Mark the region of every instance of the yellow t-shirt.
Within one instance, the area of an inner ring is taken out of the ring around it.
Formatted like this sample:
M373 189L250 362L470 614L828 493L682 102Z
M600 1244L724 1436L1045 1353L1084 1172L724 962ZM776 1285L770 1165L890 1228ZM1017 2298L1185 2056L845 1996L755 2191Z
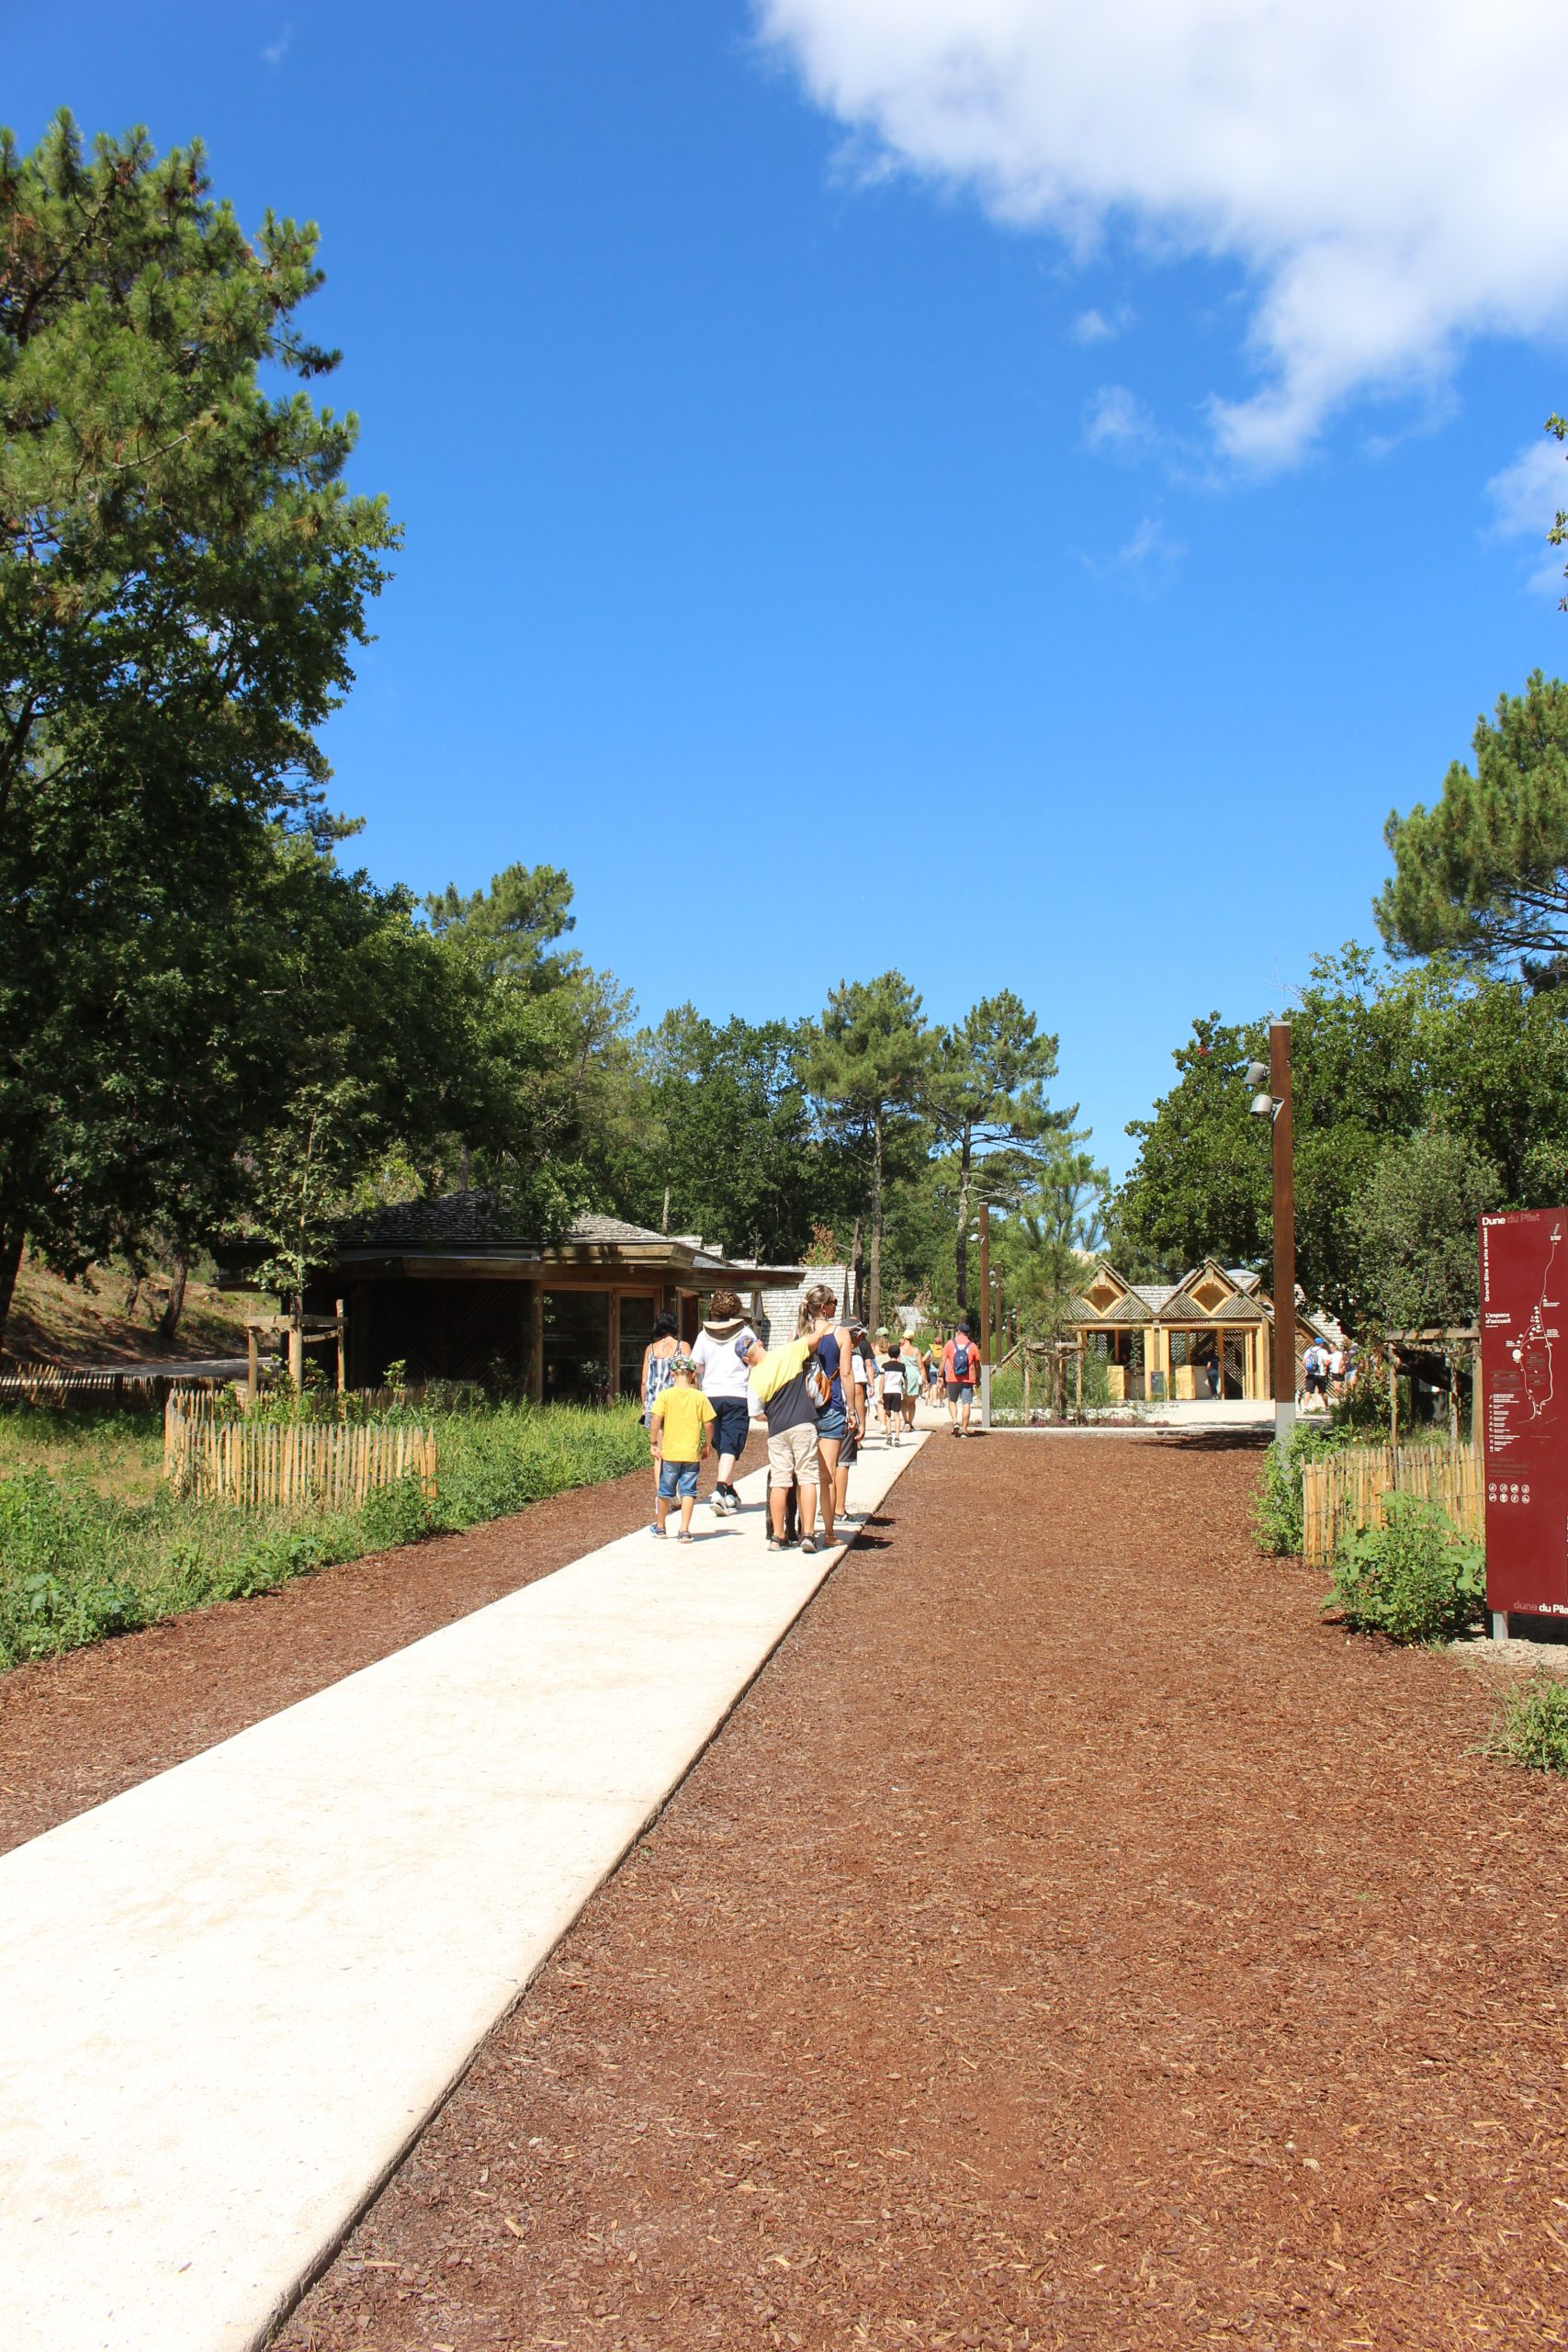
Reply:
M688 1464L700 1460L704 1430L716 1419L713 1404L700 1388L673 1382L660 1392L651 1408L654 1420L660 1425L662 1458L671 1463Z

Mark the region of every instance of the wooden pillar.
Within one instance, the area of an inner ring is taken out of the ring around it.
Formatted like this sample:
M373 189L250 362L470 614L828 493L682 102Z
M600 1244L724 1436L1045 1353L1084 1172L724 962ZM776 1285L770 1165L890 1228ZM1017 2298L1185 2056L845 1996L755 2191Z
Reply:
M259 1395L259 1357L257 1335L254 1324L247 1324L247 1385L246 1390L247 1403L254 1403Z
M344 1301L341 1297L335 1301L336 1324L336 1385L339 1396L344 1392L346 1385L346 1328Z
M979 1278L982 1304L978 1339L980 1362L983 1366L990 1361L988 1341L990 1316L989 1212L987 1202L981 1200L978 1213L980 1269Z
M304 1366L304 1333L297 1318L289 1327L288 1336L288 1363L290 1375L297 1391L302 1391Z
M535 1403L542 1402L544 1390L544 1333L543 1284L536 1281L529 1281L522 1285L524 1295L524 1342L523 1360L527 1392Z
M608 1399L613 1400L620 1395L621 1294L615 1289L609 1293L607 1322L607 1353L608 1357L606 1387Z

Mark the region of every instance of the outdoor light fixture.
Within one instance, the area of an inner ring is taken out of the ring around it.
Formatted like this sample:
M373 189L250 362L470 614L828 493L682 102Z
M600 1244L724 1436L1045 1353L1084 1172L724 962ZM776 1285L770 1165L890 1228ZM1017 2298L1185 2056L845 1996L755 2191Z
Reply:
M1292 1085L1289 1023L1272 1022L1269 1027L1269 1061L1252 1060L1246 1069L1246 1084L1254 1091L1249 1114L1271 1121L1274 1244L1274 1375L1277 1442L1287 1443L1294 1420L1294 1340L1295 1271ZM1291 1336L1287 1339L1281 1330L1281 1317Z

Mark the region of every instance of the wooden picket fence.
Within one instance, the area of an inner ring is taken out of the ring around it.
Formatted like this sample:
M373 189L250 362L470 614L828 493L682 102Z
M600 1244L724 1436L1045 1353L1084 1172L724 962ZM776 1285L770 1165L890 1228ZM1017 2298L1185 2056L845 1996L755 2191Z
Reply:
M0 1403L23 1403L59 1409L93 1406L134 1409L162 1408L169 1396L209 1395L223 1385L210 1376L105 1370L84 1371L51 1363L24 1363L0 1374Z
M427 1500L436 1494L436 1442L432 1429L411 1424L265 1421L215 1416L209 1407L187 1412L182 1400L171 1398L164 1410L164 1476L189 1498L257 1509L345 1509L362 1504L370 1491L416 1475Z
M1383 1525L1389 1494L1411 1495L1440 1505L1462 1533L1478 1542L1484 1538L1483 1484L1480 1450L1474 1446L1424 1446L1347 1448L1307 1462L1303 1467L1303 1557L1309 1565L1326 1566L1333 1558L1342 1535Z

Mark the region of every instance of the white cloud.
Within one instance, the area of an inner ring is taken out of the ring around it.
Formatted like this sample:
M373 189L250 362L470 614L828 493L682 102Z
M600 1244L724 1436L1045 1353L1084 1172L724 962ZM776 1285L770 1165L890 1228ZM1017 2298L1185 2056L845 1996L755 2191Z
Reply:
M291 46L292 26L286 25L279 38L274 42L264 47L259 53L264 61L273 67L279 66L287 56Z
M1113 228L1128 228L1151 256L1198 255L1239 266L1250 288L1249 356L1259 380L1248 398L1213 397L1208 414L1222 453L1261 469L1297 459L1335 410L1360 398L1439 390L1468 335L1555 334L1568 322L1568 242L1561 233L1562 93L1568 85L1568 12L1560 0L753 0L762 36L793 62L812 98L874 144L875 157L976 191L998 220L1051 230L1082 258Z
M1100 581L1121 585L1145 598L1157 594L1170 585L1187 551L1186 544L1171 538L1157 517L1143 516L1126 541L1110 558L1084 558L1088 569Z
M1112 451L1124 456L1140 455L1153 447L1157 437L1153 417L1135 393L1123 385L1100 386L1088 404L1085 416L1085 437L1089 448Z
M1132 323L1134 314L1128 306L1122 305L1110 315L1094 307L1077 314L1073 322L1071 332L1074 340L1085 345L1116 338Z
M1524 447L1513 463L1495 475L1485 487L1495 511L1493 536L1501 538L1523 537L1534 541L1540 556L1530 573L1530 585L1560 594L1564 589L1564 553L1549 548L1546 538L1561 510L1568 509L1568 473L1563 448L1554 440L1541 439Z

